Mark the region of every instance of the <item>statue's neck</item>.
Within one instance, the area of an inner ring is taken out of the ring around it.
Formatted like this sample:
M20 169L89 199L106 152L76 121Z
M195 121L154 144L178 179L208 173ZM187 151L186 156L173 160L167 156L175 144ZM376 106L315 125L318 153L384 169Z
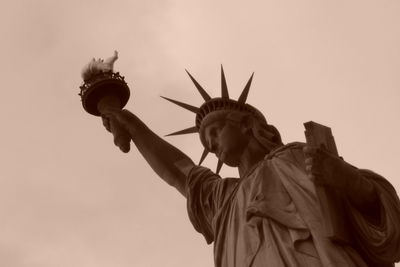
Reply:
M246 176L253 168L257 164L262 160L263 160L265 156L273 150L280 146L280 145L275 144L271 143L272 144L268 146L262 145L254 138L252 138L249 142L247 147L241 157L240 162L238 167L239 171L240 178L242 178Z

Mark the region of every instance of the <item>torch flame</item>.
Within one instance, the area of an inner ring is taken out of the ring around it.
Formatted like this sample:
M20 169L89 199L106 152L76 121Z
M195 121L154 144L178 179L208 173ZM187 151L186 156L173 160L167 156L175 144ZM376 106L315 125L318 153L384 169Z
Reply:
M96 60L94 57L88 64L87 63L84 67L81 74L84 81L88 80L89 79L93 76L100 73L101 72L108 72L113 71L114 64L115 62L118 58L118 52L114 50L114 55L104 60L100 58Z

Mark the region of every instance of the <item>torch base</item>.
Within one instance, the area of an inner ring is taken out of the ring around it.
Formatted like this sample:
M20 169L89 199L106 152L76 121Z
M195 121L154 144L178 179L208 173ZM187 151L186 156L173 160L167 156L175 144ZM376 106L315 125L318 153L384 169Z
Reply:
M81 92L79 95L81 96L83 108L89 113L96 116L101 116L101 113L98 109L98 103L105 97L109 96L113 96L119 99L121 109L125 106L128 101L130 96L130 92L129 88L124 80L124 77L120 76L119 73L108 72L104 72L94 76L90 79L85 81L81 88Z

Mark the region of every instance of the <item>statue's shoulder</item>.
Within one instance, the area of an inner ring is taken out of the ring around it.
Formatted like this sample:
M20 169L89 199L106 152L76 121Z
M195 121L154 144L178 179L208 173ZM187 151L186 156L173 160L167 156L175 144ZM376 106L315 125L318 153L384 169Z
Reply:
M298 150L302 151L303 147L307 144L300 142L293 142L286 144L279 147L273 150L265 156L264 160L272 159L273 158L279 155L284 154L289 152L289 153L294 150Z

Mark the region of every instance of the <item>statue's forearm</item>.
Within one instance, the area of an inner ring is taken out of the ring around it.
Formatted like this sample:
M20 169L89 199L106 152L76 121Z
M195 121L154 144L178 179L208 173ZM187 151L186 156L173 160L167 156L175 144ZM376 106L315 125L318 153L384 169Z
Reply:
M133 142L154 171L164 180L170 185L175 187L181 194L185 196L185 186L187 177L194 164L191 159L178 149L161 138L149 129L140 119L133 115L130 121L131 127L129 127Z
M376 190L374 186L368 179L363 176L358 169L354 168L347 168L345 176L348 180L346 193L347 197L353 205L359 209L364 211L373 212L369 207L375 207L379 205L376 205L378 201L378 196Z
M311 170L313 172L320 178L319 182L340 191L344 193L344 195L350 202L350 203L361 211L368 211L370 206L377 206L374 204L378 203L378 196L375 188L371 181L363 176L359 169L356 168L337 156L333 156L323 150L318 150L312 163L313 163ZM308 160L306 160L306 166L310 161Z

